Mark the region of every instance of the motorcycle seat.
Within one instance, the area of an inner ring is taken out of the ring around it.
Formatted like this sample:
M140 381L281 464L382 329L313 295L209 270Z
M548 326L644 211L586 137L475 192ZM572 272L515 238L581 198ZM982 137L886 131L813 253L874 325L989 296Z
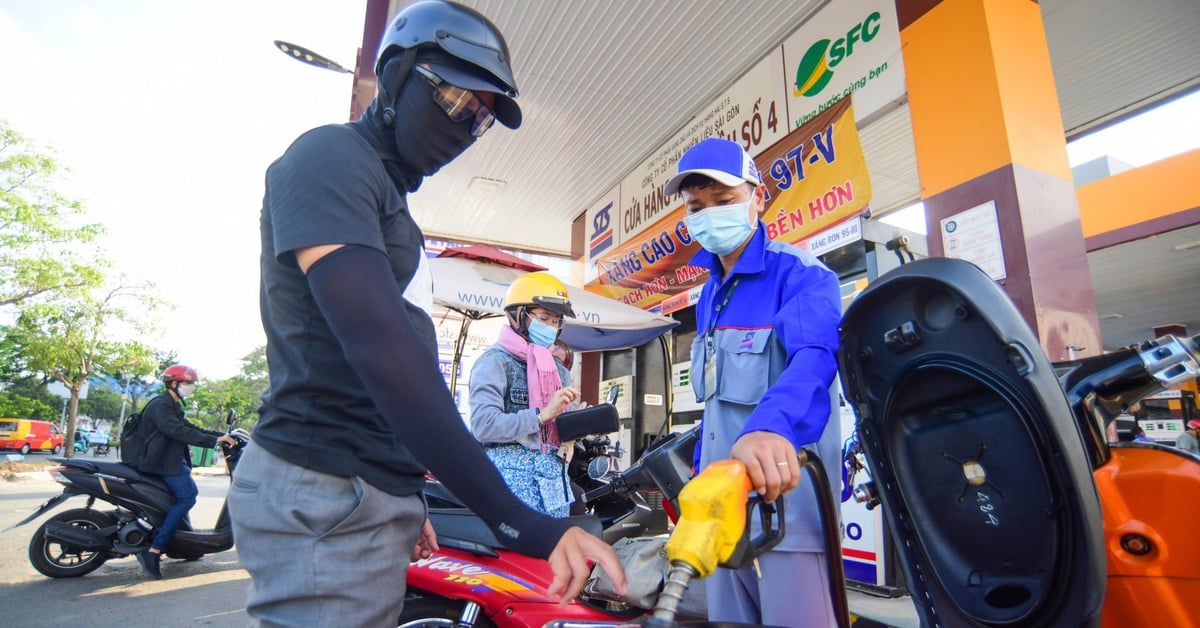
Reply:
M134 468L119 462L108 462L58 459L67 466L81 469L91 473L100 473L129 480L159 485L166 489L165 484L159 476L144 474Z
M430 507L428 511L428 517L438 536L439 544L468 550L483 554L495 554L494 550L503 546L483 520L466 508L438 508ZM459 540L463 543L454 543Z

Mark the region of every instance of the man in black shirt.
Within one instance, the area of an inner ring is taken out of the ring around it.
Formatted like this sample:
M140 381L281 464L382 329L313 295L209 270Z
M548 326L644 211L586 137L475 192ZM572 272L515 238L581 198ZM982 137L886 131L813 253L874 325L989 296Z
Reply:
M493 24L474 10L443 0L429 0L408 6L395 17L384 35L375 69L379 78L377 97L360 121L321 127L305 133L268 169L261 223L261 308L270 377L254 439L235 472L229 503L240 560L253 577L246 610L271 625L384 625L400 616L408 560L437 548L421 495L427 467L490 525L498 538L515 551L549 560L556 576L551 592L566 599L578 594L590 572L588 560L601 564L623 587L624 575L610 547L570 522L535 513L515 498L464 425L438 369L432 309L432 280L423 250L423 235L409 213L406 194L472 144L496 120L514 130L522 122L506 44Z

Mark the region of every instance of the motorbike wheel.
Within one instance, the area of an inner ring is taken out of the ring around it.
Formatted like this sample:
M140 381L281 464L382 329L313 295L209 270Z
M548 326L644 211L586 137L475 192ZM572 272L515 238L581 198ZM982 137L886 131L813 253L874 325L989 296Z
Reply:
M458 625L457 621L461 615L465 602L437 597L428 597L410 594L406 596L403 610L397 623L399 628L451 627ZM485 628L496 628L494 624L481 612L473 625Z
M45 533L46 526L51 522L60 522L84 529L97 530L117 523L111 516L92 509L81 508L66 511L52 517L35 532L29 546L29 559L34 568L43 575L54 578L80 577L94 571L106 562L110 556L107 552L82 550L63 545L48 538Z

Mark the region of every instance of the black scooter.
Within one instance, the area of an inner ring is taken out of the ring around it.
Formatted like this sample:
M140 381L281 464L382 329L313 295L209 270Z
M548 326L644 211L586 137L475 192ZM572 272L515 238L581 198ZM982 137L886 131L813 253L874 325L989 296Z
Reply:
M50 470L51 476L64 486L63 493L52 498L27 518L8 528L5 532L34 520L73 496L84 495L88 497L86 506L57 513L36 530L29 544L29 559L34 568L43 575L54 578L80 577L94 571L110 559L131 556L149 548L157 530L175 500L165 483L157 476L145 474L118 462L54 458L61 466ZM227 507L223 505L214 528L210 530L194 530L186 517L166 549L166 557L197 561L202 556L228 550L234 543ZM244 429L233 429L237 417L230 411L227 423L237 444L221 450L226 462L227 476L231 474L251 436ZM109 511L93 508L98 499L115 507Z

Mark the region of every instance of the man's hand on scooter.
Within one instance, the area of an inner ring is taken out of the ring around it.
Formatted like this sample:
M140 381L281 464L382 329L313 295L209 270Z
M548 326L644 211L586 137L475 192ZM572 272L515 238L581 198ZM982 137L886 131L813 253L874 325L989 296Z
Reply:
M781 494L793 490L798 484L801 477L801 471L795 448L787 438L773 432L755 431L743 435L737 439L732 448L730 458L741 461L745 466L753 488L763 499L766 503L772 503Z
M429 558L433 552L439 550L436 533L430 521L426 518L421 531L417 543L413 549L410 562L416 562L417 560Z
M589 562L599 564L611 579L617 592L624 595L626 591L626 578L623 567L610 546L602 540L578 527L571 527L563 534L548 560L554 574L554 578L547 592L553 597L558 597L560 604L564 605L579 595L591 574L592 568Z
M224 434L216 438L216 444L219 446L223 446L227 448L233 447L238 443L233 437L228 434Z

